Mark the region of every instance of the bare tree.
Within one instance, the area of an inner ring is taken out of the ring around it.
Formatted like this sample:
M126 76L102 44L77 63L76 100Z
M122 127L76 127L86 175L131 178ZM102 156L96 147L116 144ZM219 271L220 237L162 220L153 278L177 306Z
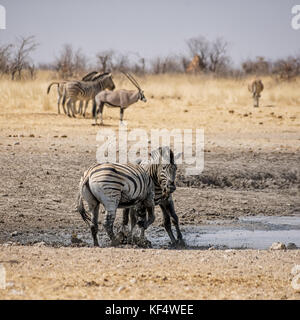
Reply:
M186 41L191 57L199 56L199 69L202 70L206 71L208 68L209 62L210 48L210 44L206 38L202 36L197 36L199 37L190 38L190 39Z
M80 48L74 53L73 64L73 70L76 76L78 76L82 74L86 71L87 67L87 60L86 56L85 56Z
M211 45L210 48L209 58L210 62L209 65L209 70L214 73L221 73L226 67L230 60L227 54L228 43L222 38L218 37Z
M112 50L107 50L105 51L99 52L96 56L97 60L97 64L98 64L102 72L107 72L107 71L112 69L113 59L115 52Z
M211 42L202 36L198 36L190 39L186 41L190 54L191 58L196 59L193 61L197 61L197 66L192 66L197 70L203 72L222 73L226 69L228 64L230 60L227 54L228 47L228 43L223 38L219 37ZM187 64L186 68L189 66Z
M264 58L264 57L259 56L254 60L246 60L246 61L242 63L242 68L246 75L247 74L254 74L258 76L261 75L265 75L269 73L271 68L271 63Z
M0 47L0 74L5 74L9 73L9 70L11 61L11 54L12 44L6 44L1 46Z
M17 39L17 43L15 46L15 50L13 54L11 66L10 70L11 72L11 76L12 80L16 79L15 75L16 75L17 72L17 79L21 79L21 76L23 69L29 68L27 67L32 67L33 65L31 61L30 54L37 48L38 44L35 39L35 36L30 36L28 37L20 37Z
M79 49L75 51L72 46L71 44L65 44L62 49L60 53L59 57L57 57L54 63L54 67L57 72L58 72L60 77L63 79L67 79L71 77L78 76L84 72L86 71L87 59L85 55L83 54L81 49Z
M181 58L174 55L165 57L157 57L153 59L150 61L151 69L152 73L156 74L173 73L178 73L183 71L182 68L182 63Z
M300 56L293 56L295 57L290 56L285 59L280 59L274 62L273 64L272 73L276 76L278 80L291 80L293 79L300 74Z
M125 72L126 71L130 71L130 62L128 56L128 55L120 53L119 54L115 54L114 57L112 64L112 66L113 70L117 71L121 71Z

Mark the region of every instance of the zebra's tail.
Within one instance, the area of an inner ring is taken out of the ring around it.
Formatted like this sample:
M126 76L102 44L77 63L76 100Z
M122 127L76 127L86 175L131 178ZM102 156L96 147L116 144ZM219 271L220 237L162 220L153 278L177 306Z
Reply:
M89 221L90 222L91 222L91 218L90 217L86 211L84 207L82 195L82 190L88 181L88 176L86 175L84 175L81 179L79 186L79 191L77 199L77 203L76 208L77 210L80 214L85 223L90 227Z
M50 83L50 84L47 89L47 94L49 94L50 90L53 84L54 85L55 84L59 86L59 82L54 82Z

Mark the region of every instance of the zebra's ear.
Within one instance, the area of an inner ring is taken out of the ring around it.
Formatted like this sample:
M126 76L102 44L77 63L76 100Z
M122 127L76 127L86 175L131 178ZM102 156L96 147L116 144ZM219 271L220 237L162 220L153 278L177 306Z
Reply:
M177 153L174 157L174 161L175 161L182 157L183 153L184 152L179 152L181 153Z
M170 151L169 147L165 146L161 148L161 154L163 159L170 159L171 161L170 156Z

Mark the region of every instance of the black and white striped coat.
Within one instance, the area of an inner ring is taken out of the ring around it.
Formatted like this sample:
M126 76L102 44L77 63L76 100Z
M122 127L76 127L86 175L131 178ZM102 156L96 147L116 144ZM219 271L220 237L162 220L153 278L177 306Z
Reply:
M154 205L154 187L153 182L148 173L144 170L142 166L131 164L125 165L114 163L106 163L102 164L96 164L90 167L84 174L80 182L77 208L84 221L89 224L90 219L85 210L83 204L83 198L87 201L89 208L93 216L91 230L94 242L94 245L98 246L97 234L98 228L98 219L99 205L102 204L106 212L106 216L104 226L113 244L116 242L113 230L113 225L115 218L117 208L127 208L138 205L142 205L152 212Z
M112 75L110 73L102 74L97 78L92 81L74 81L66 82L64 86L63 105L64 106L67 100L68 115L70 109L72 112L72 116L75 117L75 105L76 101L83 101L87 102L90 100L94 100L95 96L101 91L106 89L113 90L115 89L115 85L112 79Z
M171 240L172 245L179 244L183 245L184 243L179 225L179 220L175 210L172 194L176 189L175 183L177 167L175 160L180 154L175 157L173 151L168 147L161 147L151 152L151 157L149 161L143 161L139 163L150 176L154 184L155 195L154 198L155 205L159 205L163 213L164 222L164 226ZM123 209L123 228L128 224L130 215L131 221L131 232L137 219L140 219L139 223L140 227L146 229L154 222L155 218L154 211L148 211L148 216L146 219L145 211L140 208ZM177 241L175 238L171 226L171 220L175 227L177 235Z

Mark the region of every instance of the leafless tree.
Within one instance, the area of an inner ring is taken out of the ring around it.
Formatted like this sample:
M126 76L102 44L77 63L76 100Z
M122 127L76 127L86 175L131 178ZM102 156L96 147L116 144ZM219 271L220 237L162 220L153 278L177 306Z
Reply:
M0 74L5 74L9 73L9 70L11 61L11 54L12 44L6 44L1 46L0 47Z
M208 40L204 37L202 36L197 36L199 37L190 38L190 39L186 41L191 57L192 58L196 56L199 56L199 68L204 71L208 70L209 62L210 48L210 44Z
M37 48L38 44L35 39L35 36L31 36L27 37L19 37L15 46L15 49L13 53L11 67L10 66L11 78L12 80L19 79L21 79L22 73L23 70L27 68L28 69L35 69L33 68L33 64L31 61L30 54ZM17 73L17 78L16 76Z
M71 44L65 44L63 47L59 56L54 63L54 67L57 72L58 72L60 77L63 79L69 79L67 78L78 76L86 71L87 60L86 56L82 53L81 49L79 49L75 51L72 46Z
M150 62L151 68L151 72L155 74L174 73L178 73L183 71L182 68L182 63L181 59L183 58L173 55L169 55L171 56L163 57L157 57L151 60Z
M112 69L116 71L124 71L122 72L130 71L131 68L130 63L128 56L128 55L120 53L116 54L115 53L114 58L112 64Z
M247 74L254 74L257 76L265 75L269 73L271 68L271 63L264 58L265 57L257 56L255 60L251 60L249 59L242 63L242 68L246 75Z
M300 56L290 56L285 59L281 59L277 60L273 63L272 73L275 75L278 80L291 80L300 75Z
M113 50L108 50L100 52L96 55L97 60L97 64L98 64L101 71L102 72L107 72L107 71L112 69L113 60L115 53Z
M218 37L214 41L210 42L206 38L202 36L198 36L190 39L186 41L190 54L191 58L198 57L198 64L197 69L203 72L222 73L226 69L228 64L230 60L227 54L228 48L228 42L223 39L224 38Z
M220 73L225 70L230 60L227 54L228 43L222 38L218 37L215 41L211 43L209 57L209 62L210 60L209 66L209 70L214 73Z

